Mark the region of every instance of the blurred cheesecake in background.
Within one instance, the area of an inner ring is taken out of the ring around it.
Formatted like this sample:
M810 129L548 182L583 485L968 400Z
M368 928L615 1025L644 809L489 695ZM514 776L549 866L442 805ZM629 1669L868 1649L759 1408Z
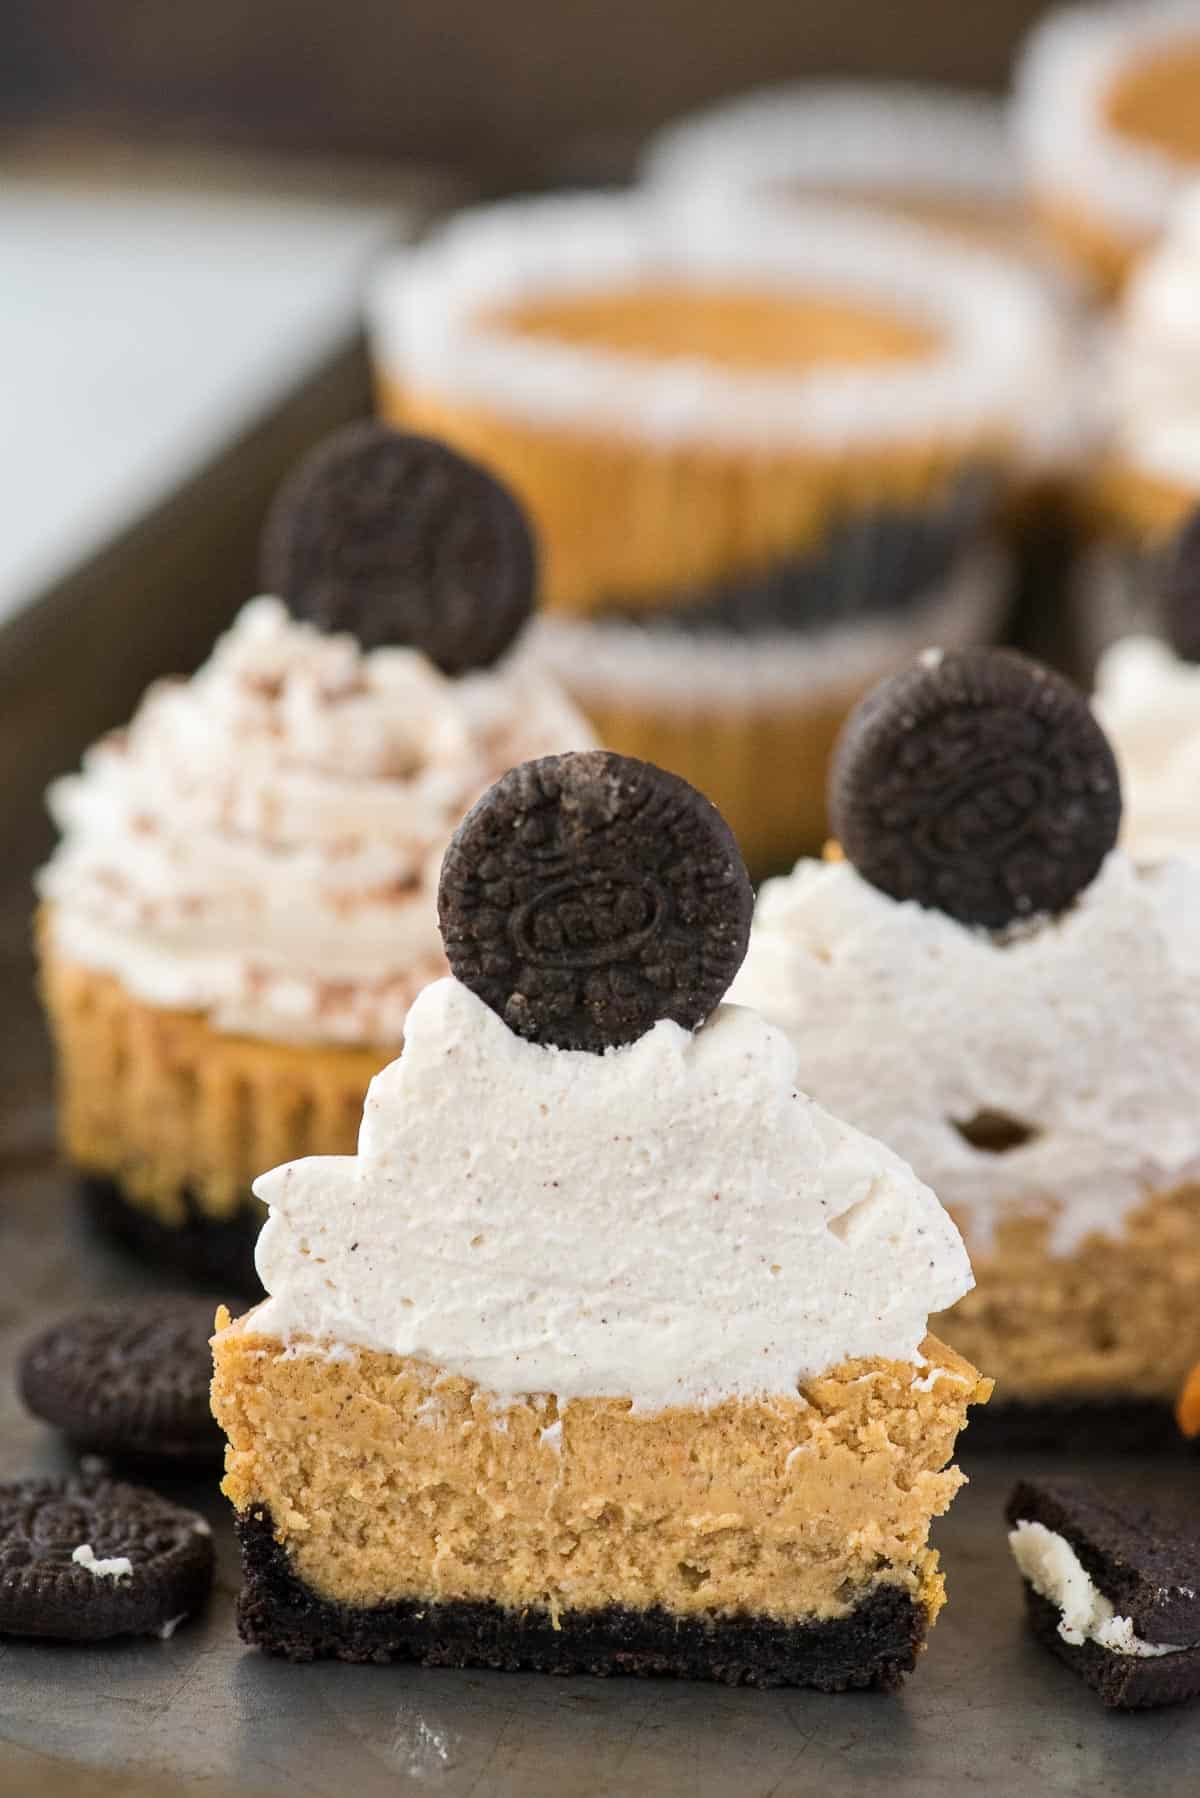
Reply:
M1200 173L1200 4L1195 0L1134 0L1128 4L1067 8L1053 12L1034 29L1018 66L1013 126L1020 145L1033 204L1049 236L1103 290L1114 290L1125 278L1137 253L1157 237L1184 185Z
M921 84L807 81L761 90L726 100L671 124L653 137L641 162L643 179L659 190L786 204L816 197L868 204L973 241L1029 253L1033 248L1023 190L1001 101L980 93Z
M925 643L986 641L1006 611L1006 575L989 541L991 519L1022 464L1024 424L1055 319L1043 291L1020 265L901 219L827 202L797 202L790 232L766 217L717 208L703 218L650 195L572 195L506 204L461 214L419 249L393 258L371 296L373 343L381 406L390 419L443 436L502 472L531 508L544 550L540 649L612 746L680 771L723 809L755 870L777 866L824 834L823 773L839 723L859 693Z

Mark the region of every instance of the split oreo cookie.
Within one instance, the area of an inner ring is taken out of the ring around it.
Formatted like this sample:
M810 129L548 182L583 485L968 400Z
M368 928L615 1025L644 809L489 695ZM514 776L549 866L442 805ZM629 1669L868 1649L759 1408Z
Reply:
M438 903L442 933L452 971L524 1038L546 1045L598 1052L634 1041L662 1019L695 1029L719 1003L746 955L753 904L753 891L732 833L712 804L679 776L610 751L588 751L533 760L507 773L475 805L455 834L443 862Z
M1158 1497L1128 1486L1105 1487L1063 1476L1019 1481L1006 1505L1012 1551L1024 1578L1029 1622L1035 1636L1115 1709L1145 1709L1200 1697L1200 1525L1193 1500L1183 1495Z
M212 1537L205 1519L140 1487L104 1480L32 1478L0 1485L0 1634L87 1642L140 1633L168 1636L179 1622L202 1607L211 1586L214 1562Z
M836 748L830 778L830 821L844 852L865 879L897 900L912 900L973 926L999 930L1023 918L1062 912L1089 885L1117 840L1121 814L1120 779L1111 746L1083 694L1066 679L1012 651L977 649L949 652L927 650L914 665L882 682L850 715Z
M57 1321L27 1345L18 1362L18 1381L22 1400L31 1412L64 1433L79 1448L107 1456L178 1463L219 1462L223 1440L211 1414L209 1395L212 1374L211 1339L215 1308L212 1300L181 1295L129 1303L98 1306Z
M492 665L513 642L533 610L537 561L530 526L514 495L488 472L442 443L366 421L341 430L314 449L281 488L270 510L264 535L261 570L264 588L284 600L294 614L326 630L351 632L366 650L391 645L419 648L447 675Z

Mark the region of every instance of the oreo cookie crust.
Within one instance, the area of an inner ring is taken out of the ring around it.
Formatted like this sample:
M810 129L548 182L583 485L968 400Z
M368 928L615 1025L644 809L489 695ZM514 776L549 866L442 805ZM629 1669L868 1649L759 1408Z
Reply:
M248 1189L230 1217L215 1218L202 1207L187 1187L176 1189L183 1216L179 1224L167 1224L126 1194L119 1182L103 1175L79 1174L79 1188L83 1209L95 1230L133 1253L140 1260L194 1285L214 1285L226 1293L255 1298L263 1296L254 1261L256 1243L266 1210Z
M1158 577L1160 622L1165 636L1178 657L1189 663L1200 663L1200 507L1189 516L1162 553Z
M18 1363L19 1392L28 1410L66 1435L79 1448L107 1455L174 1462L217 1462L223 1445L210 1409L212 1301L190 1295L177 1296L94 1307L60 1319L28 1344Z
M261 558L262 586L284 600L295 615L329 631L349 631L367 651L392 644L420 649L446 674L456 675L492 664L508 648L531 614L536 582L536 558L530 527L514 496L485 469L441 443L366 420L339 431L312 451L280 489L267 518Z
M1122 1653L1090 1638L1070 1643L1060 1632L1060 1606L1025 1582L1027 1610L1033 1634L1098 1692L1105 1704L1115 1708L1149 1708L1200 1696L1200 1514L1180 1501L1149 1500L1139 1487L1098 1488L1085 1480L1063 1477L1018 1482L1005 1508L1008 1524L1039 1524L1067 1543L1093 1584L1119 1618L1128 1618L1136 1638L1171 1651L1156 1653Z
M0 1634L77 1641L95 1641L122 1635L169 1634L176 1623L202 1607L212 1583L214 1556L210 1528L198 1514L167 1501L144 1488L106 1480L29 1479L0 1486Z
M997 930L1025 918L1063 912L1090 883L1116 842L1121 816L1120 782L1115 756L1084 695L1067 680L1012 651L928 651L912 666L880 684L851 714L836 748L830 778L830 815L844 852L864 878L895 899L941 910L963 924Z
M602 750L532 760L501 778L470 811L456 833L444 858L438 897L439 919L451 970L521 1036L545 1045L598 1052L634 1041L663 1018L694 1030L719 1003L746 955L754 895L732 833L711 803L680 777L640 761Z
M638 1611L618 1606L589 1611L510 1610L496 1603L407 1601L372 1607L352 1607L323 1600L295 1576L266 1512L258 1510L236 1518L243 1558L243 1586L237 1614L241 1639L269 1654L296 1661L334 1659L362 1663L414 1662L427 1666L528 1670L566 1674L670 1676L752 1686L805 1686L828 1692L862 1689L896 1690L913 1667L927 1631L927 1614L908 1592L897 1586L880 1586L844 1619L798 1624L762 1616L681 1617L660 1609Z

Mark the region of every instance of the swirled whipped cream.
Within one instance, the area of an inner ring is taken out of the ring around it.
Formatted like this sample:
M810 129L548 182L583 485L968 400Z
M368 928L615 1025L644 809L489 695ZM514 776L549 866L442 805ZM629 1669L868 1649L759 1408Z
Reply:
M1123 840L1129 852L1141 861L1158 862L1173 856L1200 858L1200 666L1181 660L1166 643L1148 636L1133 636L1118 641L1104 653L1097 670L1096 707L1120 762L1124 800Z
M965 926L937 911L893 899L868 884L848 862L805 861L761 891L748 957L730 994L784 1027L797 1049L799 1082L822 1102L895 1148L954 1210L972 1253L987 1249L997 1219L1014 1213L1046 1216L1054 1253L1071 1253L1091 1231L1118 1236L1124 1218L1149 1192L1170 1189L1200 1174L1200 867L1177 860L1142 869L1118 849L1069 911L997 935Z
M917 1361L928 1314L954 1303L973 1283L961 1238L935 1197L893 1153L831 1116L798 1089L798 1057L785 1036L748 1010L723 1005L696 1034L662 1021L635 1043L599 1056L526 1043L455 979L427 987L409 1013L403 1056L377 1076L368 1091L357 1156L302 1159L261 1177L254 1189L271 1207L256 1253L268 1300L255 1315L255 1331L416 1356L471 1379L503 1400L525 1393L630 1397L639 1409L715 1403L727 1397L794 1393L797 1380L861 1355Z
M109 734L87 753L81 771L52 785L48 804L63 839L37 882L50 906L54 946L67 959L117 976L132 994L152 1004L205 1011L215 1028L282 1040L398 1043L414 993L446 969L436 922L436 886L442 853L463 812L498 775L525 758L591 745L590 729L558 689L518 652L496 668L449 680L415 649L385 647L365 653L351 636L323 634L265 596L248 604L195 677L153 685L127 729Z
M1150 474L1200 493L1200 184L1192 185L1174 211L1166 237L1136 268L1124 295L1110 346L1112 402L1115 408L1116 450L1121 457Z

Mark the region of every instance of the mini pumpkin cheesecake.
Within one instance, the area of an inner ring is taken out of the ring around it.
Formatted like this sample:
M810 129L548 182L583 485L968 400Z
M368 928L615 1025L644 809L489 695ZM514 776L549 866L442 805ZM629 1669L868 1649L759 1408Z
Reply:
M970 1267L953 1222L904 1163L803 1095L797 1055L782 1032L720 999L745 950L753 897L732 837L712 806L678 777L605 751L533 761L503 778L465 819L443 863L439 911L453 975L427 988L409 1013L404 1055L371 1083L356 1155L290 1162L257 1183L271 1210L257 1250L267 1301L215 1337L214 1410L229 1439L225 1490L236 1508L245 1568L239 1615L244 1639L278 1656L676 1675L740 1683L892 1688L910 1668L944 1597L928 1527L962 1482L949 1460L968 1407L991 1389L970 1364L927 1333L927 1318L970 1287Z
M791 875L762 888L748 958L732 993L789 1031L813 1095L896 1149L938 1192L964 1233L978 1282L952 1316L956 1345L995 1374L999 1401L985 1437L1111 1447L1163 1434L1182 1377L1200 1352L1200 1127L1193 1095L1200 1072L1200 865L1182 859L1143 864L1115 845L1122 814L1114 753L1082 694L1056 675L1006 651L929 654L867 698L849 721L835 761L831 799L842 859L800 862Z
M585 720L515 643L533 603L534 551L525 518L507 490L448 448L366 423L321 445L282 492L268 528L263 570L272 595L249 602L195 677L155 684L129 724L89 750L81 772L54 783L49 804L62 840L38 878L41 982L56 1047L62 1148L102 1219L147 1254L254 1289L252 1250L262 1212L249 1187L263 1165L295 1153L352 1149L368 1080L399 1051L408 1004L445 969L434 909L438 864L465 804L527 753L592 742Z
M1129 0L1120 4L1071 6L1049 13L1033 30L1018 68L1013 123L1023 153L1032 202L1051 240L1105 292L1119 288L1141 251L1154 242L1185 185L1200 174L1200 9L1193 0Z
M403 254L377 284L371 310L381 405L387 417L442 434L501 470L530 507L544 543L544 612L535 634L548 662L614 746L676 768L721 806L753 866L768 866L823 834L822 773L841 717L866 684L937 636L962 643L988 637L1003 613L1005 574L984 539L990 503L1016 463L1031 358L1042 345L1046 302L1024 271L904 221L810 201L786 234L764 218L713 217L702 227L652 196L576 195L502 205L461 215L422 247ZM763 768L811 769L809 813L785 806Z

